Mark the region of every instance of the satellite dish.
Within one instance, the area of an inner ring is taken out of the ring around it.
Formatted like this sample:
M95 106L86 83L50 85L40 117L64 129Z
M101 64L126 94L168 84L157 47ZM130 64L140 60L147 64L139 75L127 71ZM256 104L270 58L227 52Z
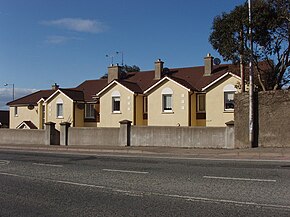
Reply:
M82 104L78 103L77 106L77 108L81 110L84 109L84 104Z
M221 61L219 58L214 58L214 64L216 65L220 65Z

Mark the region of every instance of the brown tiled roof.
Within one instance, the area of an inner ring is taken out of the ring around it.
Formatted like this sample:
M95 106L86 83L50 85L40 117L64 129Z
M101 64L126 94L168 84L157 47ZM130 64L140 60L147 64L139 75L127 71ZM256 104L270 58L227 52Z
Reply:
M15 100L8 103L7 104L8 106L19 105L37 105L37 102L42 98L47 99L51 94L55 92L55 90L41 90L39 91L38 91L23 97Z
M229 72L229 65L225 64L224 65L214 66L213 71L211 76L204 76L204 66L193 67L185 68L177 68L171 69L165 74L162 76L167 76L171 78L185 87L195 91L201 91L205 87L220 77ZM154 80L154 71L146 71L144 72L138 72L128 73L126 80L132 82L136 82L143 92L160 80Z
M31 129L37 129L37 127L30 121L24 121L15 128L17 128L24 123Z
M58 89L61 91L65 94L70 98L75 101L84 101L84 95L83 91L78 90L74 89Z
M167 76L174 80L185 87L191 90L196 91L202 91L202 89L230 71L237 74L239 73L239 70L233 70L233 65L227 64L222 65L214 66L212 74L209 76L204 76L204 66L191 67L185 68L175 68L167 70L165 74L164 72L162 77ZM72 99L76 101L84 101L88 102L95 101L95 95L108 85L107 79L100 79L96 80L87 80L85 81L75 88L67 89L59 89ZM136 93L142 93L160 80L154 78L155 74L154 70L151 71L135 72L131 72L127 73L125 78L124 78L117 81L126 87ZM46 99L56 90L42 90L8 103L9 106L14 105L30 105L28 104L36 105L38 101L42 98Z
M142 89L141 89L137 83L130 82L130 81L121 80L119 81L118 82L123 85L127 88L135 93L143 93Z
M98 80L87 80L82 83L77 87L74 89L78 90L83 91L84 95L84 100L87 101L94 101L93 97L95 97L97 93L103 89L107 84L107 79L100 79Z

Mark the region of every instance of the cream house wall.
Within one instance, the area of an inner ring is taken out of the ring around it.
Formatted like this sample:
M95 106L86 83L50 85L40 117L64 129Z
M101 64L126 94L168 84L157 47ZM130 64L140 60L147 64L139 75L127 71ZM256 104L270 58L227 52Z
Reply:
M189 126L189 92L184 88L172 81L168 80L162 84L152 91L148 96L148 125L151 126ZM173 112L163 112L162 97L162 90L165 88L169 88L173 91L172 100L172 104Z
M225 123L229 121L234 120L234 111L225 111L224 108L224 87L229 84L235 85L241 80L237 78L229 75L229 76L224 79L216 84L207 91L206 96L206 126L226 126Z
M74 119L73 114L73 106L74 104L72 100L62 93L59 92L54 96L47 102L46 103L46 122L52 122L56 123L55 128L59 130L60 128L60 123L65 122L73 123ZM57 103L58 101L62 101L63 103L63 117L59 118L58 116L57 118Z
M133 122L134 125L134 94L124 87L120 85L116 84L114 84L111 88L100 97L100 122L98 126L103 127L118 127L120 126L119 121L124 120L129 120ZM120 113L113 113L112 108L112 93L117 90L120 94Z
M20 124L24 121L30 121L37 127L39 127L39 113L38 106L33 106L35 107L31 110L28 109L27 105L23 106L17 106L18 114L19 115L15 116L15 106L9 108L10 112L10 128L13 129L14 129Z

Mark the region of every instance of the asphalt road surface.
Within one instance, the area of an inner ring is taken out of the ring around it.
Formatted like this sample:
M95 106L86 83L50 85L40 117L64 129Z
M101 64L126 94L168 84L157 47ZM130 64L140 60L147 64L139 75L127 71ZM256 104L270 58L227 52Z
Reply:
M217 216L290 216L290 162L260 161L235 161L189 159L131 155L86 155L0 151L0 217L25 216L29 217L38 216L136 216Z

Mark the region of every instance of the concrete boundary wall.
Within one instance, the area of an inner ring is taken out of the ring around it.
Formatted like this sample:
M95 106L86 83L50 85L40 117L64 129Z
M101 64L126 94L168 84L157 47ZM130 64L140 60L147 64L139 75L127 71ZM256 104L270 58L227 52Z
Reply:
M18 144L25 145L36 145L34 144L46 145L46 134L45 130L39 130L21 129L0 129L0 144L3 145L14 145Z
M119 144L119 128L100 128L84 127L78 128L74 127L70 127L69 129L68 127L68 140L67 144L70 145L88 145L105 146L103 145L112 146L118 146ZM62 137L61 140L63 140Z
M203 148L234 148L234 131L233 127L161 127L145 126L147 127L139 126L132 126L131 133L131 146L155 146L178 147Z
M45 130L33 129L7 129L1 128L0 131L0 145L53 145L59 145L59 137L60 139L59 133L60 132L55 129L55 123L50 122L45 124Z

